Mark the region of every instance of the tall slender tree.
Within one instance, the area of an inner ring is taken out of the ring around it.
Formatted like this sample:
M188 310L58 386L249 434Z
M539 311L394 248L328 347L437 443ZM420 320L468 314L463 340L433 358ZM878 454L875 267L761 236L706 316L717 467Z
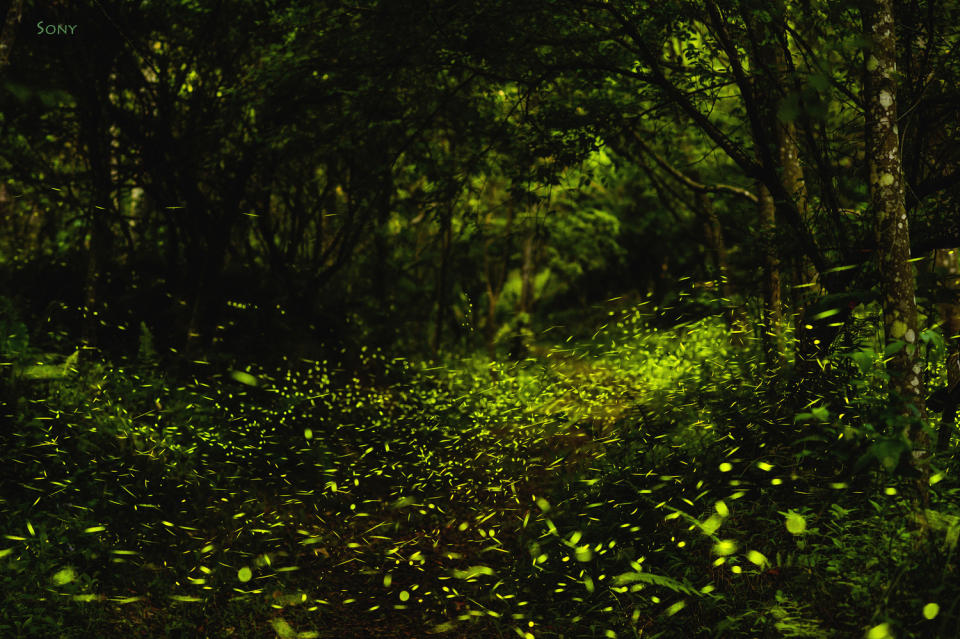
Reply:
M889 389L897 410L907 419L906 433L915 446L914 458L919 464L926 454L929 440L916 417L925 415L921 360L917 352L919 329L915 293L916 283L910 259L910 237L905 201L897 123L896 38L893 5L892 0L867 0L862 7L863 24L867 46L865 64L866 108L870 204L876 227L885 341L889 349L902 340L902 347L897 349L888 363Z

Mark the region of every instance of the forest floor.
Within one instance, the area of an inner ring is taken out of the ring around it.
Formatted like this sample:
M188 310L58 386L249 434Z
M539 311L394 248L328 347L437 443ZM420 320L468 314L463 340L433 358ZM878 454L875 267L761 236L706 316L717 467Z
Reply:
M844 477L807 461L830 450L827 408L797 417L798 427L776 424L753 383L738 377L742 368L718 342L724 326L711 319L680 331L641 332L627 321L614 333L580 346L549 349L527 362L499 366L495 376L483 358L463 358L429 366L368 353L357 371L326 362L293 362L275 371L252 366L173 380L152 362L90 365L56 379L20 383L2 440L7 460L0 472L0 531L7 542L0 550L1 635L23 637L534 637L731 637L950 636L958 621L948 592L956 580L954 551L960 529L955 482L938 472L925 535L915 534L907 479L877 475L853 489Z

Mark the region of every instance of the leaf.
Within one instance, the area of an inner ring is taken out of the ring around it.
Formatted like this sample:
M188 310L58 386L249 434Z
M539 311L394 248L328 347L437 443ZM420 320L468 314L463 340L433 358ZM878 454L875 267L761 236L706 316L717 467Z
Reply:
M297 636L296 631L291 627L289 623L284 620L279 618L274 618L270 622L277 636L283 639L292 639Z
M864 350L853 353L849 356L858 366L862 374L868 373L873 367L876 360L876 353L870 350Z
M806 529L806 521L804 517L798 513L792 511L787 513L785 524L788 532L794 535L799 535L804 533Z
M41 363L34 365L28 366L21 372L21 376L27 379L42 380L62 379L65 375L61 367Z
M777 115L780 122L789 123L795 121L799 117L801 110L798 98L796 94L789 94L786 99L781 102Z
M874 456L889 473L895 470L902 454L907 449L907 445L901 438L885 438L874 443L871 447Z
M76 580L77 576L76 570L73 567L67 566L56 572L51 578L54 584L58 586L61 586Z
M616 585L620 586L633 583L646 583L663 587L675 592L681 592L687 594L698 596L702 594L693 588L683 583L668 577L644 572L628 572L615 576L613 580Z
M436 634L444 634L453 630L457 627L456 621L445 621L433 627L432 631Z
M824 92L828 90L830 85L829 80L823 73L819 73L808 74L807 80L808 84L818 92Z
M713 535L723 523L723 518L718 515L712 515L705 521L700 524L704 534L709 535Z
M898 352L905 346L906 342L903 340L896 340L887 344L884 349L884 357L888 357Z
M78 368L80 351L78 349L68 356L65 361L63 367L63 371L64 375L77 372Z
M955 549L960 538L960 526L956 525L952 525L947 530L945 537L945 545L947 549L951 551Z

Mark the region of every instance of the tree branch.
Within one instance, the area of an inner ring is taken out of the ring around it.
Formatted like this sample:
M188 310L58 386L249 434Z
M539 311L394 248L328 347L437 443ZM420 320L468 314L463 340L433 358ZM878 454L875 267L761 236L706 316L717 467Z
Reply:
M674 167L665 159L648 146L638 131L631 130L635 141L643 152L655 160L660 167L677 180L695 192L722 192L729 193L754 203L758 202L757 196L748 190L736 186L724 184L704 184L696 181Z

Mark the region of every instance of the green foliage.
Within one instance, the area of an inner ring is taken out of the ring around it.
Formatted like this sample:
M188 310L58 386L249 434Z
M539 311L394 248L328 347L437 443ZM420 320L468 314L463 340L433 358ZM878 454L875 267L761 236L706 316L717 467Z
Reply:
M13 301L0 295L0 358L5 366L17 363L26 354L29 344L29 337L26 325L20 320Z
M220 4L154 0L141 4L106 3L78 36L44 48L16 47L0 87L0 221L0 449L0 637L246 636L691 637L960 636L956 550L960 528L954 460L935 454L927 494L906 435L921 419L888 394L890 358L917 354L935 384L944 385L952 269L918 267L922 328L918 342L881 338L876 264L891 264L867 210L873 146L862 135L868 43L858 7L818 2L799 13L782 3L571 3L233 3L228 16ZM953 180L957 63L953 54L955 8L923 2L897 13L905 161L899 186L910 196L910 251L960 240ZM779 278L789 327L763 324ZM761 347L782 328L793 370ZM788 158L798 158L804 192L785 192ZM807 320L814 358L802 362L795 339ZM777 206L772 224L757 216L765 185Z
M939 592L915 582L903 566L929 564L941 588L949 587L960 514L950 505L955 486L937 475L922 537L898 513L910 512L897 474L876 474L886 490L859 494L820 464L810 465L789 439L772 440L756 425L773 416L755 386L740 376L746 352L731 352L722 320L713 316L670 330L653 330L654 308L610 302L605 324L584 339L534 345L530 359L508 366L473 356L424 365L365 349L350 367L336 360L287 362L282 369L202 364L193 378L176 382L148 361L114 364L90 361L74 374L35 387L2 444L17 463L17 475L3 475L3 593L19 593L0 617L6 632L24 635L64 626L66 636L119 636L121 628L148 628L160 635L204 625L213 634L323 636L324 628L408 626L414 636L429 627L478 637L529 631L538 637L631 635L652 627L668 636L830 636L890 623L900 636L923 635L916 623L956 623ZM803 429L836 429L850 408L813 404L794 424ZM860 384L875 384L874 355L861 348L850 357ZM870 442L884 467L885 439Z

